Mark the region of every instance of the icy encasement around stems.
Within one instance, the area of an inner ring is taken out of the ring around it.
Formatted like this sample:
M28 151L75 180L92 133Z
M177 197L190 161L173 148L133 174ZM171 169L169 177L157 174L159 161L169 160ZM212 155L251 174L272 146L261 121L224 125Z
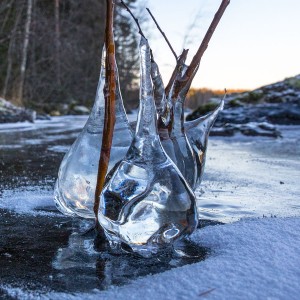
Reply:
M150 256L160 249L171 245L177 240L193 232L197 226L198 218L195 197L193 192L176 166L166 154L162 146L157 132L156 117L156 109L154 104L152 84L150 74L150 50L147 40L142 37L140 46L141 68L140 106L136 131L131 145L126 155L111 176L100 196L100 207L98 215L98 220L103 228L112 248L118 249L126 245L136 252L144 256Z
M170 121L170 115L172 108L172 104L166 96L165 92L165 88L163 82L157 63L152 59L151 64L151 77L153 84L153 93L157 114L157 122L158 132L160 139L160 141L165 151L175 164L177 167L177 163L173 144L170 138L168 126Z
M181 172L189 185L194 189L197 177L196 172L196 160L191 146L185 134L183 123L184 121L184 113L183 100L180 96L175 99L172 99L173 86L169 97L166 98L164 86L157 64L153 61L151 63L151 76L154 87L154 95L158 116L158 130L161 142L165 151ZM170 123L172 126L171 130L169 130ZM172 114L172 120L170 119Z
M151 64L151 77L153 84L153 91L156 108L158 115L158 122L162 122L166 127L169 124L170 120L170 114L172 106L172 103L169 98L168 100L165 93L165 88L163 82L157 63L152 59Z
M198 188L201 182L204 172L207 149L208 138L210 131L219 113L224 107L225 95L220 103L215 109L204 116L200 117L195 120L186 122L184 124L184 128L189 141L192 147L196 160L197 173L197 177L195 187L195 189Z
M63 213L67 215L76 215L86 218L95 218L93 209L98 166L102 141L104 120L105 102L103 90L106 76L105 67L105 47L103 47L100 77L96 94L95 102L90 115L82 131L78 137L64 157L60 167L54 193L54 198L57 208ZM116 121L114 129L113 141L112 146L108 171L114 167L116 163L123 159L132 141L132 133L127 119L119 86L118 72L116 72L116 105L115 109L116 113Z
M188 90L184 89L175 97L173 96L174 90L179 79L176 79L171 89L170 94L173 104L172 108L173 112L173 117L172 128L170 133L170 137L173 143L174 150L176 158L177 165L179 169L193 190L195 190L197 177L196 159L193 151L184 129L184 103L186 95ZM181 73L177 77L181 78L186 70L186 66L183 66Z

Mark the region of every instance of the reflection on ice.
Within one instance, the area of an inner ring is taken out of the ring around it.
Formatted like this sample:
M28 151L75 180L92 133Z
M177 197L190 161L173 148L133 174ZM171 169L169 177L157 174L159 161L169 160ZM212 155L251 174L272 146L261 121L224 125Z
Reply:
M185 241L177 244L175 251L168 251L160 252L160 256L155 256L151 258L143 258L134 254L130 253L119 255L111 252L109 245L103 240L96 239L96 244L102 248L100 252L95 251L95 237L96 233L92 230L86 231L93 224L84 220L73 224L74 228L69 237L68 246L58 249L52 262L53 268L60 272L60 281L67 285L73 286L72 278L68 274L77 274L76 279L77 285L81 282L80 287L83 291L91 288L106 289L112 285L123 285L136 278L150 274L160 273L177 267L198 262L205 259L209 253L208 248L202 247L191 241Z

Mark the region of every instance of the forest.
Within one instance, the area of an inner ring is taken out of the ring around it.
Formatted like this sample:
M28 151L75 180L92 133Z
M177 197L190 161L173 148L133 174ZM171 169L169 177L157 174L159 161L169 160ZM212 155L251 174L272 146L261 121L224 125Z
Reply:
M83 105L90 108L94 100L99 74L104 35L105 7L105 1L95 0L1 0L0 5L0 96L16 105L30 108L42 113L55 114L68 114L73 105ZM123 9L116 9L115 21L116 55L120 76L121 87L127 108L136 105L138 97L138 89L136 83L139 67L137 47L138 38L136 29L128 13ZM128 4L143 23L144 17L139 15L137 0L128 0Z
M74 113L73 108L79 104L90 108L93 103L99 75L101 55L104 37L105 1L95 0L2 0L0 4L0 96L16 105L33 109L40 113L59 115ZM137 84L139 73L138 46L139 37L137 28L129 14L122 7L118 5L115 16L115 29L116 55L120 77L121 88L125 106L128 111L137 108L139 93ZM195 109L204 104L214 97L220 97L224 91L213 90L205 88L199 89L192 88L188 95L186 106L191 109ZM143 1L129 0L127 3L146 30L149 20L147 12L142 13L141 8L145 6ZM233 89L231 92L241 92Z

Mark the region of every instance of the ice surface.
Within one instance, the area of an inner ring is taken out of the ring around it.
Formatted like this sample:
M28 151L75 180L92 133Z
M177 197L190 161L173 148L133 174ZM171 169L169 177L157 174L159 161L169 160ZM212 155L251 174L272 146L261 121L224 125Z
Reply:
M174 269L158 274L145 277L134 281L127 285L120 287L111 287L106 291L92 290L88 293L76 293L72 294L51 292L34 292L22 287L14 287L0 284L0 296L2 294L20 299L106 299L129 299L133 300L160 299L198 299L204 296L209 299L289 299L294 300L299 299L300 289L299 281L300 277L299 252L300 246L300 218L264 218L260 219L247 219L231 224L216 226L209 226L195 232L191 239L211 249L212 253L210 257L204 261Z
M8 242L0 243L2 262L15 258L11 271L12 277L16 281L14 286L7 285L4 280L3 264L0 268L0 299L16 298L21 299L185 299L236 299L298 299L299 292L299 225L300 207L299 203L300 187L299 183L300 173L300 126L279 126L283 137L275 140L270 138L237 136L226 138L210 138L206 169L201 188L197 193L198 206L201 218L228 222L232 222L247 217L258 217L276 215L277 218L269 218L245 220L221 226L207 227L197 231L193 238L199 244L211 248L212 254L203 262L171 270L161 274L149 275L122 287L112 287L107 291L91 290L87 293L71 293L69 285L64 286L66 293L49 292L49 284L57 279L59 284L70 283L80 286L72 274L61 274L62 277L55 277L51 272L45 271L44 287L32 291L26 268L41 270L41 260L44 254L38 246L47 248L51 260L56 254L57 248L67 247L69 235L64 234L68 218L54 215L55 207L51 201L53 184L61 156L60 152L44 150L51 146L69 146L73 141L71 137L79 131L87 117L69 116L53 118L49 121L39 121L35 124L25 124L32 129L18 131L17 127L22 124L15 125L16 130L1 125L0 144L1 151L0 166L0 209L4 211L0 223L4 232L11 230L10 236L2 236L2 240L12 241L12 235L19 248L13 254L7 253ZM36 250L41 255L32 259L33 244L29 246L28 241L39 239ZM42 140L44 145L33 145L27 146L26 141L37 136ZM22 149L3 150L2 146L7 144L20 145ZM42 245L40 236L50 231L54 230L48 241L46 236ZM28 222L38 229L34 236L28 230ZM83 279L90 283L96 276L94 268L90 277ZM23 273L27 281L21 283L16 274ZM53 141L49 146L47 140L50 135ZM297 218L279 218L285 216L297 216ZM20 233L16 235L16 226ZM66 136L67 140L60 138Z
M300 152L299 131L292 128L287 131L286 127L283 131L283 140L274 140L266 138L244 138L241 142L241 137L226 139L211 139L209 142L209 151L204 179L200 188L196 192L200 218L212 219L224 222L230 222L238 220L242 216L246 217L257 216L261 217L273 215L280 216L300 216L300 207L299 203L300 187L299 183L300 173L300 165L299 156Z

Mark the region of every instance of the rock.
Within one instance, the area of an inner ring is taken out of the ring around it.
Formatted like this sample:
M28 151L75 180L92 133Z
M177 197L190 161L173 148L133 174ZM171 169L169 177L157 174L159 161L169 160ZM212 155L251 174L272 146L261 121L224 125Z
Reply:
M236 133L240 132L242 134L246 136L256 136L275 137L273 138L281 137L281 134L279 130L273 125L266 122L260 123L252 122L250 122L246 124L226 124L225 126L221 127L213 127L210 134L212 136L232 136Z
M213 127L210 132L210 136L232 136L234 135L236 130L235 129L233 126L229 125L228 126L222 127Z
M291 106L287 107L281 108L275 111L271 111L268 115L267 119L271 122L276 124L293 125L300 125L300 107L298 106Z
M60 116L61 115L60 111L56 110L54 110L50 112L50 116Z
M72 114L81 115L86 115L90 113L90 110L86 107L81 105L77 105L73 107L72 110Z
M36 120L51 120L51 117L49 115L42 113L40 113L36 115Z
M258 136L275 137L273 138L281 137L281 133L276 129L276 127L264 122L265 123L255 123L251 122L253 123L246 124L239 126L239 129L242 134L248 136Z
M68 114L69 110L70 109L68 104L59 104L57 108L60 112L63 116L64 115Z
M15 106L9 102L2 98L0 98L0 123L6 123L23 122L28 121L33 123L35 121L36 117L36 112L30 109L23 108Z

